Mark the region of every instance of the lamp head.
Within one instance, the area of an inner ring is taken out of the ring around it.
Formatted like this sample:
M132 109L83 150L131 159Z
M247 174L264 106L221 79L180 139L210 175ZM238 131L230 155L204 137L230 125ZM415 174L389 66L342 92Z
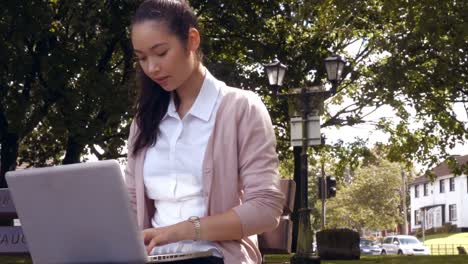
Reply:
M333 55L331 56L326 58L325 61L325 65L327 73L328 80L331 82L337 82L341 81L342 76L344 68L346 62L345 58L339 55Z
M268 77L269 83L272 86L280 86L283 84L283 80L286 72L287 66L283 64L277 59L275 59L272 63L266 64L264 65L265 71Z

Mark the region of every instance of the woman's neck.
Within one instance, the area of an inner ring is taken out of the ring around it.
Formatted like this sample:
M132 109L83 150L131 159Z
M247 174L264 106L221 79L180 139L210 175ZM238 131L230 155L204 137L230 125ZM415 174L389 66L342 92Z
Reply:
M201 89L205 76L206 71L204 67L200 62L193 72L185 82L176 91L176 96L175 100L177 111L181 119L185 116L185 114L189 111L196 99Z

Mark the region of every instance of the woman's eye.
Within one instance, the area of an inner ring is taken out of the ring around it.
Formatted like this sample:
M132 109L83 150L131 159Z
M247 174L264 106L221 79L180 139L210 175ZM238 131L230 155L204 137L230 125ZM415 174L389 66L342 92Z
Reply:
M156 54L159 56L165 56L166 55L168 51L167 50L163 52Z
M147 59L144 57L135 57L135 60L140 61L144 61Z

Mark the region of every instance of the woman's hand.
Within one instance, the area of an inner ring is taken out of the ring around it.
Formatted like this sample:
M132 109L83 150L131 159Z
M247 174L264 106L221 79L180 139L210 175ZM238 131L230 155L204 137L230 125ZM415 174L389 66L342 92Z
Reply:
M193 227L191 223L187 221L184 221L177 224L164 227L156 228L151 228L143 230L143 236L144 244L146 245L147 253L150 254L154 247L168 244L180 241L185 240L193 239L194 233Z

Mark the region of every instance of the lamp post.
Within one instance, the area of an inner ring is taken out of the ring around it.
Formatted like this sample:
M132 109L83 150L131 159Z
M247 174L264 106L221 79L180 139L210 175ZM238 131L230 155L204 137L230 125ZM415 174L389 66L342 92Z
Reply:
M307 263L320 262L320 260L312 255L312 247L313 239L310 221L310 209L308 205L308 157L307 152L308 146L317 145L321 145L320 122L320 113L323 107L323 101L336 93L336 88L341 80L341 76L346 62L342 56L334 55L325 59L325 65L327 72L328 79L332 85L331 90L326 90L322 85L309 87L294 88L284 95L288 97L296 110L291 113L291 146L301 148L300 161L300 175L295 175L298 192L296 196L296 206L294 225L297 232L297 237L292 237L297 240L296 253L291 260L291 263ZM279 88L283 83L283 79L285 75L287 67L281 63L276 59L274 62L264 65L267 76L274 95L276 96Z

